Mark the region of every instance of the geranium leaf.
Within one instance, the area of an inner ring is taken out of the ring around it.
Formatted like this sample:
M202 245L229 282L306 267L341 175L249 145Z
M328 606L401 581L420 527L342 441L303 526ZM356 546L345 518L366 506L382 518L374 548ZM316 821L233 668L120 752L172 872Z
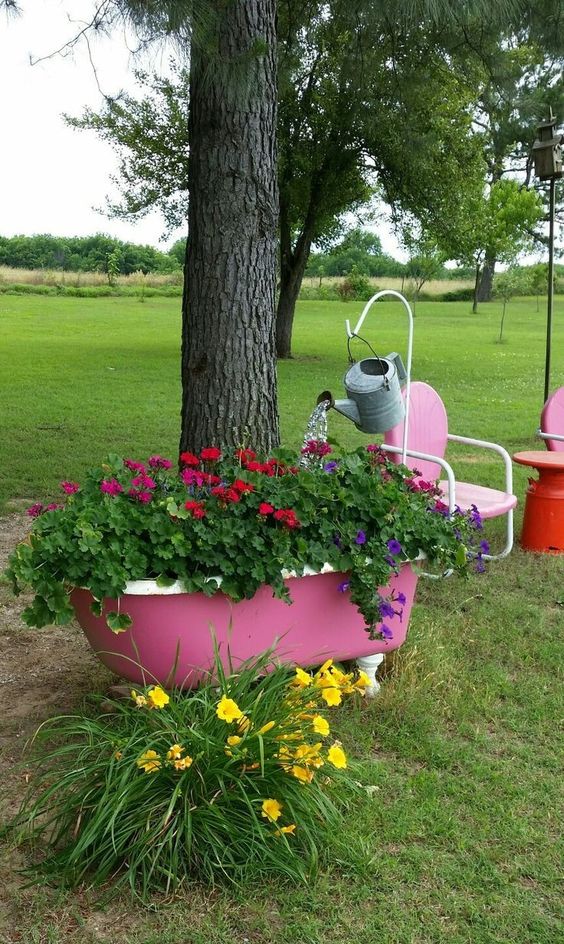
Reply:
M107 614L106 620L107 624L114 634L118 634L127 630L132 623L132 619L128 614L112 611Z

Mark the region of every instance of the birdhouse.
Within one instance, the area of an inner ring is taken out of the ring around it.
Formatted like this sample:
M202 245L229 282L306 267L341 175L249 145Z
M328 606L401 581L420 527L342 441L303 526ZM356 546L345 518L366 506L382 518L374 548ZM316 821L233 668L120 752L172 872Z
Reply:
M535 175L541 180L547 180L563 176L563 169L562 146L563 136L555 133L556 121L552 116L550 120L539 125L537 131L538 136L533 145L533 156L535 168Z

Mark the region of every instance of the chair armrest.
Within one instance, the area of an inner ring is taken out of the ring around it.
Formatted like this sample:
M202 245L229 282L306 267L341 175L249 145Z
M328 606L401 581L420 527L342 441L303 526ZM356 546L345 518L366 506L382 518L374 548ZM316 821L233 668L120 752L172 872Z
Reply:
M539 429L537 432L537 435L544 440L548 439L552 439L560 442L564 442L564 435L557 434L553 433L543 432Z
M448 440L450 441L465 444L494 451L503 459L505 471L505 490L507 494L513 494L512 469L512 463L509 455L505 448L498 444L469 437L460 436L448 433Z
M430 461L439 464L445 471L449 485L449 514L453 513L456 505L455 496L455 477L452 467L444 458L429 454L407 449L405 454L415 458ZM381 449L396 454L402 455L403 451L402 447L381 443Z

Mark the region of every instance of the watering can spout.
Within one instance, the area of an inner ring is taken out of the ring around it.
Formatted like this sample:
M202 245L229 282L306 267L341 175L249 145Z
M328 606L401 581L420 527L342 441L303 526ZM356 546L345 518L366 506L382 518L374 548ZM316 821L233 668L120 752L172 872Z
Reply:
M331 404L335 410L347 418L360 428L361 418L357 404L352 399L342 399L340 400L336 400Z

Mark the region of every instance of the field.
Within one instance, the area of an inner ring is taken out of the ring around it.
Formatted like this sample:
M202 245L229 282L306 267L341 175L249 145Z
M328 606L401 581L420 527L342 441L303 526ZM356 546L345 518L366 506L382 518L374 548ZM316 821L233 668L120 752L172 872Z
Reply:
M32 269L12 268L0 265L0 294L16 294L67 295L85 297L96 297L112 295L127 295L145 298L157 295L182 296L182 269L169 273L147 273L139 272L117 276L110 285L106 274L102 272L67 272L55 269ZM473 289L473 282L465 280L445 280L431 280L424 284L422 291L425 297L438 298L444 294L461 289ZM344 282L344 277L325 277L321 280L317 277L305 277L302 284L304 298L319 297L325 289L336 289ZM382 277L367 279L373 290L392 289L413 296L415 292L415 285L411 279Z
M42 286L101 287L108 286L108 276L103 272L68 272L58 269L34 269L14 268L0 265L0 287L16 284L24 286ZM136 272L129 275L118 275L114 283L119 287L135 289L148 288L161 288L165 286L177 286L181 294L182 278L181 269L169 274Z
M425 295L441 295L445 293L462 289L473 289L474 285L472 280L455 279L432 280L424 284L422 291ZM391 289L402 292L412 292L415 284L408 278L394 278L382 276L378 277L368 278L369 283L373 286L375 291L383 289ZM321 285L327 287L334 287L343 281L344 277L322 277ZM304 288L318 288L320 284L319 277L305 277L302 284Z
M561 939L559 835L562 688L559 682L564 618L564 557L525 554L517 547L511 557L468 581L420 582L408 642L389 665L381 696L373 702L335 712L334 725L373 790L348 810L344 833L335 836L317 882L309 888L270 883L238 889L192 887L176 899L148 913L123 898L104 905L92 892L28 888L17 870L25 862L21 852L6 845L0 863L0 944L351 944L554 944ZM88 299L21 297L0 295L2 334L0 388L3 458L0 485L5 514L0 541L2 559L26 531L25 504L57 496L61 478L80 479L86 469L111 450L141 458L152 452L175 455L179 418L179 305L176 299ZM510 451L540 447L535 437L543 396L545 316L529 298L508 305L503 343L497 343L501 306L491 303L472 316L469 303L419 303L416 316L413 377L431 382L446 400L452 431L502 442ZM13 811L25 782L25 769L17 768L24 742L44 717L79 707L89 690L105 691L110 677L95 663L76 627L29 632L17 618L21 605L0 586L0 660L4 809ZM278 365L283 441L298 448L308 416L322 388L340 396L347 363L344 318L356 319L359 304L302 302L297 313L293 359ZM405 349L405 315L399 305L382 303L366 322L364 333L379 353ZM500 484L498 465L462 448L454 462L464 478ZM555 299L552 388L564 383L564 300ZM365 441L346 420L334 415L330 432L346 446ZM522 500L528 472L515 466L515 492Z

